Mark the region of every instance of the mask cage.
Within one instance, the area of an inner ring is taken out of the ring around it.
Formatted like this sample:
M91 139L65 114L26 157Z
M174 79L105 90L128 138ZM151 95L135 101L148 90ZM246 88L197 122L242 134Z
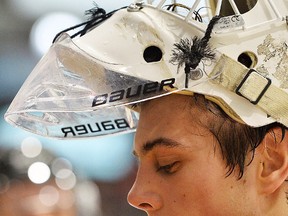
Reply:
M207 23L212 19L212 17L220 15L222 17L234 16L239 17L241 16L242 21L241 29L251 29L259 26L269 24L281 20L286 19L281 13L280 6L281 8L282 3L285 9L285 3L281 0L275 4L273 0L245 0L247 1L239 0L197 0L193 1L195 3L188 5L192 1L161 0L147 0L146 2L147 4L157 8L158 10L167 11L167 5L176 5L174 12L182 17L183 20L190 23L194 27L203 31L203 26L197 24L197 14L199 14L204 22ZM178 9L182 7L187 10L186 14L181 13ZM136 0L134 4L143 4L144 1ZM252 10L253 10L253 13L246 13Z

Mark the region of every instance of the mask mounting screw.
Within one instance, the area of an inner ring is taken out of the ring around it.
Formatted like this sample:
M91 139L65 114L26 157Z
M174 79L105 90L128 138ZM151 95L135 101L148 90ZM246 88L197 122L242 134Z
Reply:
M192 80L198 80L202 78L203 76L203 71L201 69L197 68L198 69L190 70L191 72L189 74L189 78Z
M136 2L129 5L127 9L128 12L136 12L140 11L143 7L143 3L144 4L141 0L140 2Z

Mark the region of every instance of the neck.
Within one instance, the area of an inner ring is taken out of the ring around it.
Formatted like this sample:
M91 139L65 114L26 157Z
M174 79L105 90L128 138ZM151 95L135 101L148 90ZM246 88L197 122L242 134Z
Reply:
M262 199L260 200L259 201L259 205L261 208L261 215L270 216L276 216L274 215L281 216L287 216L288 214L288 188L286 184L286 188L282 187L278 190L273 193L274 194L267 195L263 195Z

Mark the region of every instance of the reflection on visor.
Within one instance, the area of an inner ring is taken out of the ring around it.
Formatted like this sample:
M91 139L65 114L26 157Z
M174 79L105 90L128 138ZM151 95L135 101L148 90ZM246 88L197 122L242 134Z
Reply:
M137 119L135 113L124 106L119 106L142 101L146 99L155 97L162 94L167 94L166 88L172 89L175 82L175 78L167 78L160 82L145 80L113 71L103 66L109 64L98 61L85 53L76 46L67 35L63 35L58 42L54 44L35 68L22 87L9 108L5 116L6 120L10 123L37 134L45 136L61 138L70 137L78 137L101 136L107 134L134 131L137 125Z
M90 137L103 136L108 134L133 132L136 128L138 119L136 113L124 106L120 107L112 107L105 110L102 109L93 111L81 112L43 112L30 110L17 113L11 113L11 107L6 114L6 120L15 125L39 135L60 138L73 138Z

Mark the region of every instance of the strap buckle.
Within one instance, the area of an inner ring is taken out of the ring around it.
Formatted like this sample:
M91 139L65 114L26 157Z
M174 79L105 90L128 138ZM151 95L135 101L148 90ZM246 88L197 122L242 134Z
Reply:
M261 99L265 93L268 89L272 82L269 78L263 76L255 70L254 69L250 69L234 92L239 95L250 101L252 104L256 105Z

